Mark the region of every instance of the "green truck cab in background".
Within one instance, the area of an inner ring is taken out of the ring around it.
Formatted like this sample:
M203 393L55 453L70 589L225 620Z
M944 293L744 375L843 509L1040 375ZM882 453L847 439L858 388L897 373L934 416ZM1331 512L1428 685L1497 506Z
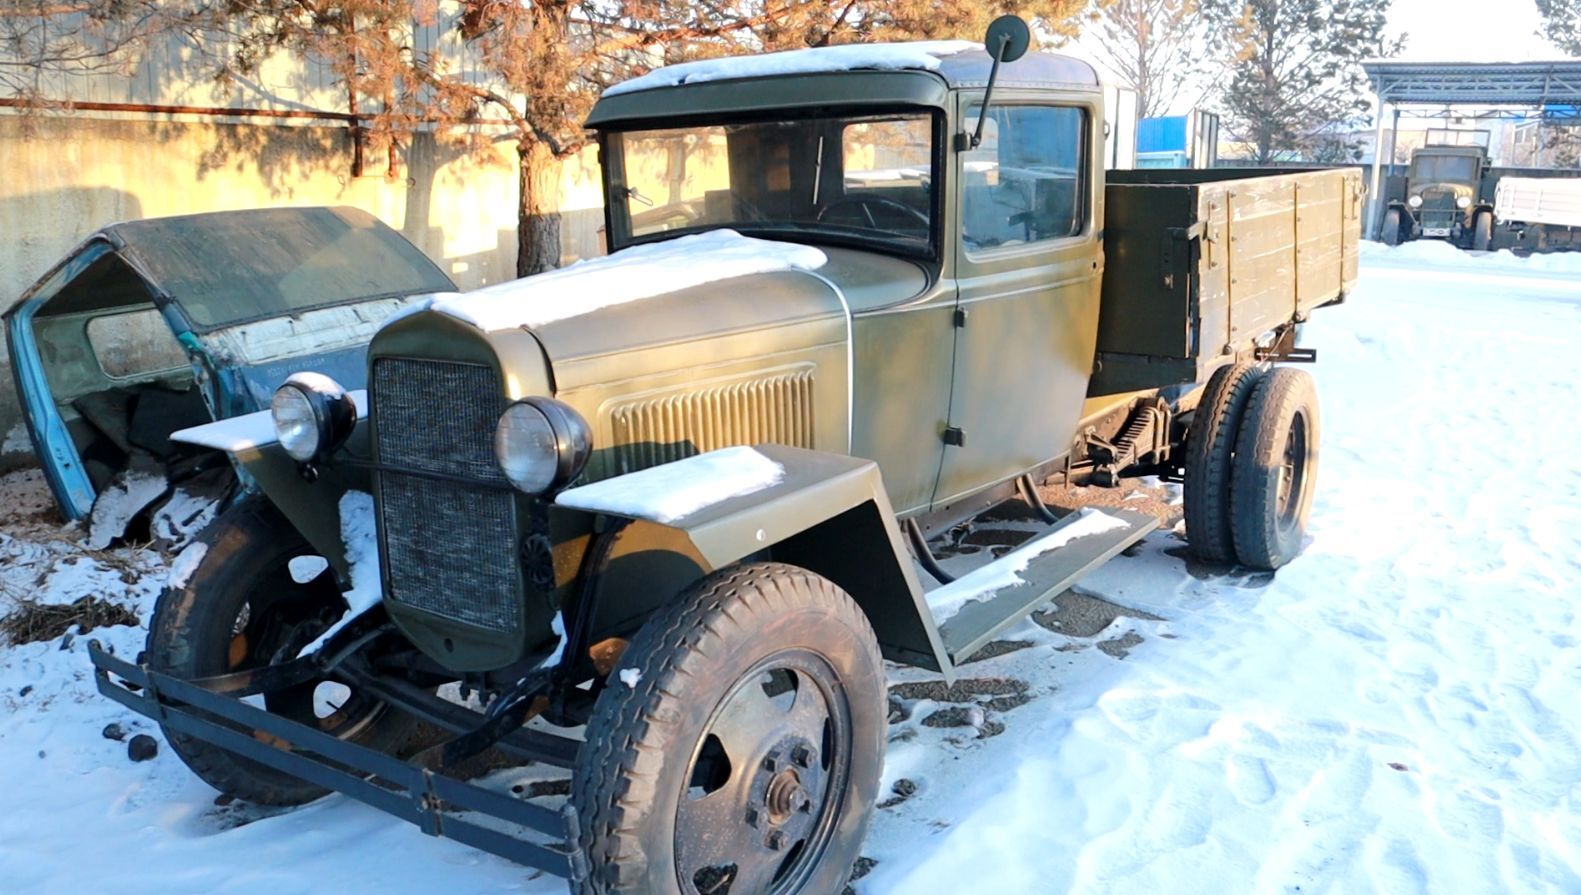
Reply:
M1492 246L1494 223L1493 196L1483 194L1483 182L1490 165L1488 146L1489 131L1428 130L1426 145L1413 152L1405 185L1406 196L1389 201L1379 233L1380 240L1390 246L1419 238L1444 239L1460 247L1486 251Z
M863 840L880 781L887 715L884 658L944 674L1025 615L1156 528L1157 519L1128 511L1052 513L1036 493L1045 480L1110 486L1137 474L1185 482L1187 537L1203 558L1273 570L1298 555L1316 476L1319 414L1310 378L1273 361L1316 359L1295 334L1312 309L1342 300L1355 279L1361 205L1360 172L1103 171L1103 91L1085 63L1027 50L1027 26L1010 17L994 23L984 47L957 42L833 48L673 66L609 91L592 112L605 172L610 258L464 295L436 294L385 323L369 345L366 413L329 377L295 374L279 388L270 414L211 424L176 436L227 449L263 494L226 511L178 563L139 664L93 649L102 693L159 719L182 759L219 790L260 803L295 804L335 789L463 842L567 877L576 893L838 893ZM1047 527L1040 537L979 569L952 576L933 557L942 534L1009 500ZM488 749L570 771L570 798L557 810L458 779L459 764ZM412 743L417 719L454 733L439 743ZM459 684L465 705L434 694Z

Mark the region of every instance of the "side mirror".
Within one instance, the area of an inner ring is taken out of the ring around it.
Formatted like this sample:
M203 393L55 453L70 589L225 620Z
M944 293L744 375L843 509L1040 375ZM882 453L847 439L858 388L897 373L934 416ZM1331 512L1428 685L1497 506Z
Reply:
M1002 63L1013 62L1021 58L1030 47L1031 37L1029 26L1021 17L1011 14L1007 14L996 18L987 29L984 41L985 48L996 61Z
M1019 16L1008 14L996 18L988 27L984 40L985 48L994 59L984 94L983 110L978 119L974 133L968 138L963 148L974 149L981 144L988 111L988 107L1001 64L1015 61L1021 58L1030 47L1031 35L1027 23Z

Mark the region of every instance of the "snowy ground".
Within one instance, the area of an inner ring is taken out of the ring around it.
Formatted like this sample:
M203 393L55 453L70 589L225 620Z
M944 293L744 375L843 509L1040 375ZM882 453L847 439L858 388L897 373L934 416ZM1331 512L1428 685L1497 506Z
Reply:
M1030 621L1005 635L1010 653L966 666L969 683L943 694L918 672L899 671L885 791L864 853L878 863L854 886L861 895L949 893L1581 893L1581 500L1581 375L1581 257L1473 257L1436 244L1367 253L1362 284L1347 306L1318 313L1303 342L1318 349L1324 435L1318 499L1305 555L1273 578L1202 569L1179 557L1180 540L1162 531L1088 581L1086 593L1137 611L1074 638ZM0 889L6 892L253 893L564 892L562 883L413 829L339 797L271 816L223 805L166 750L138 765L100 729L115 721L134 734L151 726L93 693L81 636L0 650ZM0 601L32 595L59 602L96 591L126 603L147 620L165 560L148 549L83 554L80 533L45 522L37 477L19 473L0 480ZM94 633L135 656L145 632L122 626ZM1068 632L1088 610L1105 604L1073 597L1062 608Z

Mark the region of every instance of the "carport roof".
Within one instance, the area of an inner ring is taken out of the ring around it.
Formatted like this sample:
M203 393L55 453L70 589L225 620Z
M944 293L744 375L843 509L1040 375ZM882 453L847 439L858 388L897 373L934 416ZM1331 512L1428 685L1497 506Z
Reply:
M1581 104L1581 59L1502 63L1474 63L1375 61L1362 64L1381 102L1395 104L1443 104L1540 106Z

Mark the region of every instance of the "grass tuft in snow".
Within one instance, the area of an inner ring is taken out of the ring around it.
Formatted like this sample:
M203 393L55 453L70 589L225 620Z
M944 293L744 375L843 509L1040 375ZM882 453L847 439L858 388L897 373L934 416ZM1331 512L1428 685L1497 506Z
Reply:
M79 634L85 634L97 628L121 625L137 626L141 623L136 614L123 605L91 596L84 596L69 604L55 604L21 601L0 620L0 633L13 645L52 640L63 636L75 628Z

